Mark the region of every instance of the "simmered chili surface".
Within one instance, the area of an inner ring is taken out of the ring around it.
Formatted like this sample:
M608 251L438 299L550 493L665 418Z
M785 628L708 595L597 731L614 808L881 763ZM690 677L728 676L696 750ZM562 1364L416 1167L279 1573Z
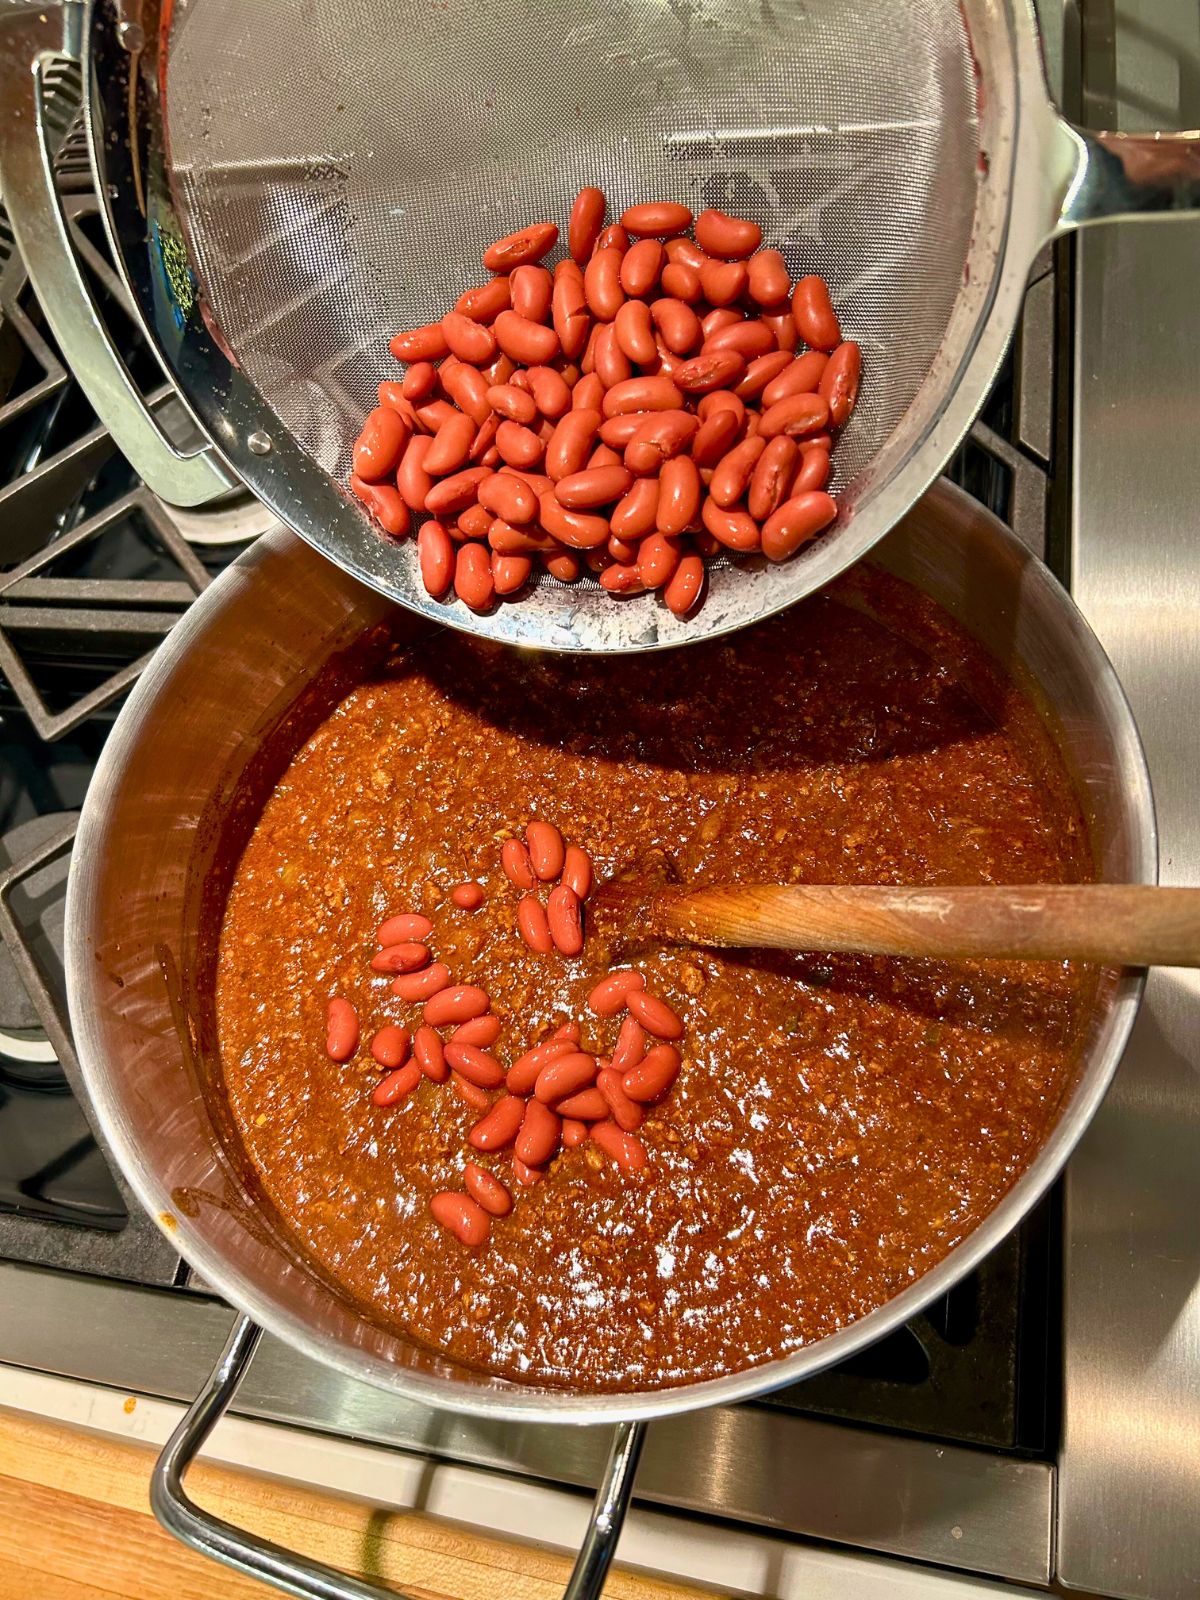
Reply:
M266 806L236 871L222 931L217 999L223 1070L236 1120L271 1200L310 1256L374 1315L472 1365L512 1377L597 1390L644 1388L721 1374L779 1356L855 1320L919 1277L972 1229L1014 1181L1051 1124L1077 1055L1095 980L1086 970L1053 964L967 964L680 949L592 937L578 959L533 955L515 931L517 893L499 869L500 843L545 816L591 852L599 877L632 873L694 884L722 881L961 883L1077 880L1093 875L1078 806L1037 717L940 611L895 579L861 568L818 597L738 637L647 658L587 661L521 656L443 633L397 654L385 677L353 690L296 756ZM494 1052L506 1064L568 1017L582 1019L584 1044L605 1053L621 1021L590 1018L584 997L613 962L634 962L687 1022L683 1070L674 1090L641 1127L648 1167L623 1173L591 1143L561 1154L538 1186L515 1185L508 1157L470 1151L465 1136L480 1114L429 1081L393 1109L370 1102L380 1072L366 1048L376 1027L421 1021L368 966L380 921L401 909L433 917L432 948L459 980L483 984L505 1026ZM434 1192L456 1187L471 1156L513 1188L515 1208L473 1253L436 1226L427 1209ZM354 1002L364 1033L357 1056L341 1066L324 1053L326 1000L337 993ZM479 912L456 909L449 890L477 878L488 896Z

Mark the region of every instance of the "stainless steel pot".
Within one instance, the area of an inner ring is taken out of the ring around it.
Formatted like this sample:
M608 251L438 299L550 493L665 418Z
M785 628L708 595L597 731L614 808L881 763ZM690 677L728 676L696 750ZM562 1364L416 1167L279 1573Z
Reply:
M1062 119L1047 97L1032 0L785 0L759 12L731 0L685 5L496 0L439 13L407 0L4 0L0 5L0 181L20 251L54 334L100 417L148 485L170 502L190 504L226 490L225 462L284 523L367 584L438 621L512 643L574 652L654 649L736 629L815 590L873 546L942 470L987 395L1016 322L1031 262L1047 238L1106 218L1182 214L1200 206L1200 135L1084 133ZM396 548L343 490L353 437L387 367L386 334L437 315L478 272L483 245L531 214L564 218L575 187L601 180L619 205L660 192L748 206L796 273L822 267L865 355L863 396L838 448L839 523L787 563L713 563L704 607L681 621L650 594L613 604L590 579L565 590L551 579L484 614L425 593L412 545ZM211 444L182 458L141 404L91 305L53 190L40 119L39 72L48 52L64 49L83 63L90 153L116 261L147 336Z
M214 1028L214 962L224 895L241 847L281 767L338 698L372 670L384 621L404 633L427 626L354 581L283 530L260 539L198 600L158 652L117 721L98 766L80 824L66 910L70 1015L86 1083L114 1154L141 1202L203 1278L246 1315L210 1386L167 1449L155 1479L155 1508L166 1523L194 1545L304 1595L375 1595L372 1587L317 1575L311 1565L214 1522L185 1501L179 1474L234 1392L260 1327L348 1376L430 1405L523 1422L618 1423L617 1442L574 1594L592 1593L608 1562L632 1479L643 1419L740 1400L814 1373L895 1328L973 1267L1028 1210L1058 1173L1109 1085L1138 1004L1143 979L1136 972L1106 972L1078 1073L1045 1146L991 1215L941 1263L888 1304L817 1344L755 1369L658 1393L597 1395L515 1384L463 1368L362 1315L295 1252L266 1206L223 1100ZM927 592L968 629L1033 697L1061 748L1083 801L1101 877L1112 882L1153 882L1157 857L1152 800L1136 729L1112 667L1066 593L1008 531L957 490L941 482L882 544L873 558Z

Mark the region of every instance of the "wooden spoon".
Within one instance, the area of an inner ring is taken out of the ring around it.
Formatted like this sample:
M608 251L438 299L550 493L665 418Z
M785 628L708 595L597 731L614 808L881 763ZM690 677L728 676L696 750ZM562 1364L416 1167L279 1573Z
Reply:
M1069 959L1125 966L1200 966L1200 889L1111 884L923 887L752 884L722 886L690 891L611 883L600 888L588 912L618 936L643 935L680 943L866 953L933 958Z

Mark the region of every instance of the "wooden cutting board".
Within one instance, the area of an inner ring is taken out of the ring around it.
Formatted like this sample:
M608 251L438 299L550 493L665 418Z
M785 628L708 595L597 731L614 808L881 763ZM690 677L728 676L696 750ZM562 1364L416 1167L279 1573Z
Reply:
M148 1483L154 1456L150 1449L0 1409L0 1600L265 1600L279 1591L196 1556L161 1530L148 1509ZM402 1592L413 1600L559 1600L572 1563L565 1556L530 1545L478 1533L418 1512L377 1506L222 1467L198 1465L187 1476L195 1499L220 1515L283 1544ZM606 1600L700 1600L711 1593L614 1569L605 1590Z

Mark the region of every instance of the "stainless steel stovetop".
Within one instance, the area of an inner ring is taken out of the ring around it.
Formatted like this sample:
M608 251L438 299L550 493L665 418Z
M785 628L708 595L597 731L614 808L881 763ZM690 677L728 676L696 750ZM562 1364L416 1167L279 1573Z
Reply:
M1200 1594L1200 1245L1197 1134L1200 1130L1200 991L1192 975L1157 973L1115 1089L1054 1199L960 1291L864 1358L767 1402L653 1424L636 1492L645 1501L984 1575L1165 1600ZM148 653L216 570L270 519L236 497L210 514L170 511L132 479L51 346L0 219L0 1097L0 1361L165 1397L191 1397L205 1379L234 1315L197 1283L108 1169L70 1086L76 1076L54 954L74 816L108 723ZM1200 882L1200 840L1192 823L1190 706L1199 687L1200 506L1199 223L1097 232L1038 261L1012 361L953 471L1067 579L1111 652L1136 706L1159 799L1165 881ZM238 1401L248 1413L566 1485L594 1482L607 1446L607 1430L517 1428L447 1417L352 1384L265 1339ZM1200 17L1192 0L1158 0L1119 24L1104 6L1043 14L1051 72L1093 125L1179 126L1200 121ZM120 287L105 260L85 163L68 127L75 84L63 73L60 183L81 251L121 334ZM127 358L149 387L158 375L130 337Z

